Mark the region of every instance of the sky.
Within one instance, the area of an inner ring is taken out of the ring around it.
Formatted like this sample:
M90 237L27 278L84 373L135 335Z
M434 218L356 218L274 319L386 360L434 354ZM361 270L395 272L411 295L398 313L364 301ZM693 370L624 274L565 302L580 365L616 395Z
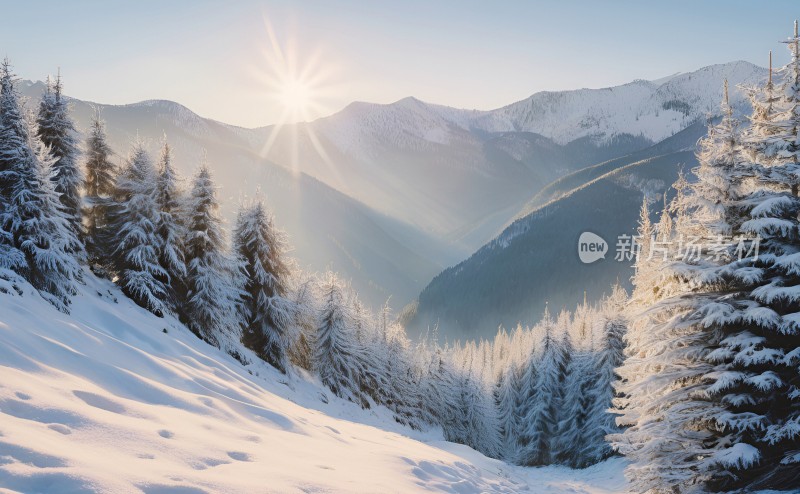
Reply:
M39 81L61 69L66 94L80 99L120 105L150 99L169 99L183 104L202 116L241 126L256 127L285 121L313 119L338 111L352 101L389 103L411 95L428 102L463 108L492 109L518 101L538 91L606 87L641 79L655 79L717 63L744 60L766 66L768 50L774 50L776 64L788 61L788 51L780 41L791 34L793 20L800 16L800 3L795 0L762 2L704 0L658 2L626 1L525 1L421 0L383 1L285 0L224 2L208 0L137 1L131 2L90 0L66 2L29 0L4 4L0 43L19 77Z

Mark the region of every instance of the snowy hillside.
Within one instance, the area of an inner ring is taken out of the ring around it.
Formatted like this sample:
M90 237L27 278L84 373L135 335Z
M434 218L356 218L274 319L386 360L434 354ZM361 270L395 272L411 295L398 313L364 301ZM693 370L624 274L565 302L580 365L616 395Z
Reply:
M387 410L366 411L339 399L306 376L285 377L261 362L244 368L239 362L200 341L175 319L159 319L128 300L111 284L86 273L86 283L74 299L71 316L56 311L25 283L0 285L0 316L0 491L15 492L194 494L217 492L325 492L584 493L625 492L624 460L614 459L579 472L556 466L536 469L514 467L485 457L464 446L443 442L439 431L416 432L393 423Z

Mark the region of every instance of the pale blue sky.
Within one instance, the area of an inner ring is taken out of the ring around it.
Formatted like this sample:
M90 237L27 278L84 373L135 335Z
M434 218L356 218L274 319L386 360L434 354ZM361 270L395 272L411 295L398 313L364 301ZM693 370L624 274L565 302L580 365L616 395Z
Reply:
M677 72L740 59L766 66L767 50L776 50L776 62L784 63L789 58L780 40L791 34L792 21L800 15L798 0L761 2L703 0L656 2L634 1L416 1L238 1L98 1L45 2L37 0L4 4L0 43L22 79L41 79L61 66L68 95L105 103L126 103L155 98L176 100L202 115L235 124L254 127L279 121L284 106L273 96L277 88L264 77L282 71L266 53L271 49L266 22L273 26L277 42L285 48L290 45L299 66L307 66L320 77L314 97L320 105L310 116L332 113L354 100L388 103L412 95L426 101L466 108L490 109L517 101L537 91L618 85L636 78L654 79Z

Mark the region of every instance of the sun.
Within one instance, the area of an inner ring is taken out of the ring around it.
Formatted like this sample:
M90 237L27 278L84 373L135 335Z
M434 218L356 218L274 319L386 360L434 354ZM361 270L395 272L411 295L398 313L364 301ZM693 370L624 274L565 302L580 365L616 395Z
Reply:
M282 81L276 93L276 97L283 106L285 111L294 117L301 117L298 119L306 119L309 114L315 101L315 97L314 90L308 82L291 77ZM299 118L291 118L295 121Z
M290 166L293 172L300 172L301 142L311 144L316 155L337 175L336 165L323 147L322 142L311 125L305 124L330 112L326 100L336 99L342 86L336 82L340 69L322 49L301 50L298 39L290 36L284 42L280 42L266 15L264 21L267 38L266 43L261 44L263 56L258 65L253 68L253 73L261 90L260 96L270 101L280 112L271 128L260 153L266 159L280 136L288 137ZM282 153L287 149L284 144Z
M286 40L280 42L269 20L265 16L266 43L261 44L263 57L253 72L259 80L262 96L271 101L273 109L280 111L280 115L275 115L278 126L310 121L324 114L327 109L324 100L337 96L331 80L336 69L330 62L330 57L322 55L321 48L313 49L302 49L297 38L289 36Z

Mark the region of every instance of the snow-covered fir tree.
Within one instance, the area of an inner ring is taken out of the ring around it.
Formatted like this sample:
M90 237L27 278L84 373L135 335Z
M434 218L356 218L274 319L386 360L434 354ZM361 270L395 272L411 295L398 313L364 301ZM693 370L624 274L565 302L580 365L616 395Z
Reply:
M74 254L80 251L80 244L75 231L70 226L70 218L60 201L52 180L55 174L52 167L54 159L37 135L34 119L20 105L10 64L6 59L0 69L0 182L2 189L0 204L0 241L2 245L3 267L13 269L23 276L60 310L66 311L71 297L75 290L74 283L80 276L80 268Z
M187 294L184 310L190 328L204 340L238 357L237 348L241 338L242 330L241 305L243 295L244 277L240 265L228 251L219 211L219 204L216 197L216 189L207 165L203 163L195 176L188 204L187 233L184 256L187 268L186 284Z
M722 470L715 479L714 486L722 488L790 488L800 482L800 326L800 303L798 258L800 249L798 184L800 180L800 42L796 22L794 36L788 40L792 60L779 72L783 79L776 94L771 78L758 97L744 143L744 154L755 159L743 166L739 176L745 193L734 209L744 221L736 225L742 232L760 238L758 256L735 258L724 268L723 274L733 278L738 296L718 301L718 313L724 314L719 330L722 338L719 348L709 359L724 370L714 375L713 395L728 408L719 421L726 433L729 446L718 453Z
M298 270L295 274L294 289L289 293L289 298L294 308L294 322L291 333L287 335L287 356L290 362L298 367L309 371L313 369L315 335L316 331L319 300L316 289L318 285L313 276Z
M83 186L84 177L79 162L79 154L77 133L73 122L69 114L68 104L62 94L62 81L59 73L55 81L48 80L47 87L40 104L37 119L37 135L45 145L49 148L54 160L53 164L55 187L75 235L82 236L82 215L80 190Z
M583 448L587 446L588 435L591 431L587 425L591 419L589 410L594 388L598 383L595 382L596 377L591 367L594 362L594 355L584 351L580 351L570 359L565 372L566 378L563 383L564 389L564 395L559 415L560 419L554 435L554 458L558 463L580 468L596 462L596 460L591 460L583 455Z
M266 209L262 200L258 200L253 203L242 207L239 212L233 236L234 248L243 261L246 273L245 294L243 303L245 324L243 339L244 344L262 358L283 372L287 370L286 351L288 344L287 334L294 323L294 306L287 297L289 289L288 284L291 273L290 265L285 258L287 243L285 234L276 227L272 216Z
M465 444L490 457L498 457L501 449L500 438L498 434L498 424L497 411L493 404L490 393L486 392L481 381L468 369L463 369L460 373L457 383L458 400L456 406L460 416L458 418L463 425L463 437L456 438L456 442Z
M403 328L396 324L390 324L386 321L387 313L383 311L382 332L385 336L385 373L388 385L385 405L393 411L397 421L420 430L423 426L419 411L422 398L420 394L419 383L413 368L413 362L410 356L411 344Z
M507 366L499 375L494 394L498 417L498 429L501 451L501 457L509 461L514 461L516 453L516 440L519 433L519 418L517 414L517 408L519 404L520 376L519 368L514 361L509 361Z
M441 348L435 338L426 348L427 359L425 371L421 379L424 409L429 421L441 426L446 439L455 442L462 442L467 435L466 427L460 407L461 392L457 373L450 359L450 355L446 348Z
M358 381L363 369L358 368L360 361L357 354L359 350L353 322L352 308L347 304L347 295L345 288L335 275L329 272L323 280L320 293L322 306L318 321L314 359L314 367L322 382L336 395L350 400L363 406L367 403L360 391L361 387Z
M698 152L699 167L694 170L697 182L677 184L678 193L669 211L676 218L664 217L657 229L670 231L660 239L673 241L668 253L672 260L637 264L634 299L640 310L628 335L627 362L619 369L621 398L617 402L622 411L620 423L630 427L622 434L613 435L616 447L634 461L628 472L639 490L688 492L708 487L723 488L741 484L747 470L763 464L756 437L766 424L765 415L757 413L780 386L770 367L780 365L781 351L765 345L761 334L776 334L774 325L780 318L772 308L761 306L771 298L764 286L764 262L772 264L776 257L787 253L785 235L795 230L797 204L785 171L749 162L746 157L770 155L768 148L743 153L741 133L729 107L726 83L721 122L710 129ZM758 261L735 255L748 242L734 240L743 234L765 238ZM677 251L674 246L687 239L713 246L713 251L700 255ZM751 142L758 133L751 128L746 139ZM758 119L765 114L757 108Z
M83 214L85 231L84 240L90 265L107 265L109 254L113 248L104 242L110 238L105 231L109 223L109 215L115 190L116 168L111 159L113 152L107 143L104 124L101 120L99 111L95 111L84 147L84 168L85 172L84 189L84 207Z
M620 432L615 422L616 416L611 412L616 395L614 384L619 378L616 369L624 363L624 339L627 329L627 320L625 309L628 296L619 285L615 285L609 297L604 300L591 329L591 367L586 371L591 380L585 389L587 390L585 416L580 444L576 451L574 466L584 467L601 461L612 455L612 450L606 438L607 435Z
M117 282L121 287L124 293L137 303L159 316L163 315L168 306L164 303L168 292L165 283L168 275L159 262L161 242L156 230L159 214L159 210L155 195L155 187L157 174L151 159L141 142L137 142L132 149L125 165L117 176L109 224L103 231L104 238L101 244L114 247L111 257L111 266L118 278Z
M184 253L185 226L184 217L184 201L180 187L179 178L172 164L171 150L165 138L156 170L155 195L158 212L156 222L156 234L158 238L159 254L159 262L167 276L162 280L167 288L167 304L174 312L179 312L182 304L185 299L186 290L184 280L187 274Z
M520 415L522 419L518 442L518 460L520 464L529 466L550 464L553 460L553 441L558 427L561 398L563 391L561 383L566 371L566 354L562 344L555 333L555 326L546 311L542 326L541 358L532 353L527 365L529 369L523 375L522 389L524 413Z
M693 186L676 185L678 193L670 209L678 214L670 238L660 237L661 246L637 264L634 298L637 310L626 338L627 347L625 363L619 370L618 392L623 396L615 402L622 411L618 423L628 428L623 433L611 435L615 447L633 461L627 472L636 490L643 492L690 492L700 489L713 475L714 461L710 459L720 445L720 438L713 421L724 409L709 398L708 375L716 369L705 357L718 345L718 336L706 323L702 313L711 308L717 294L715 263L702 257L690 257L675 250L681 239L692 236L697 242L709 241L728 231L721 197L705 201L702 195L693 195L692 190L725 193L720 187L716 170L698 171L698 183Z

